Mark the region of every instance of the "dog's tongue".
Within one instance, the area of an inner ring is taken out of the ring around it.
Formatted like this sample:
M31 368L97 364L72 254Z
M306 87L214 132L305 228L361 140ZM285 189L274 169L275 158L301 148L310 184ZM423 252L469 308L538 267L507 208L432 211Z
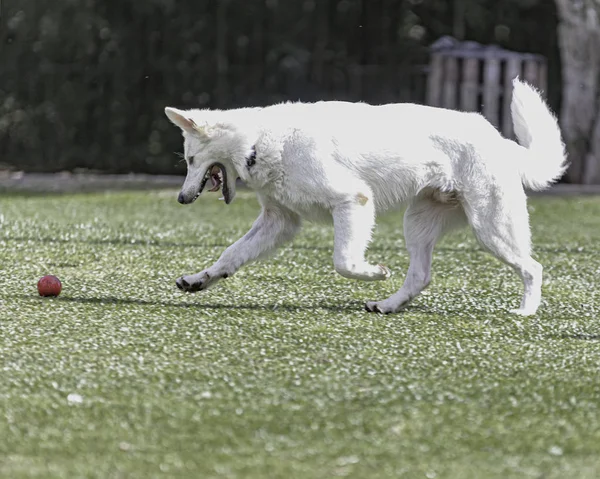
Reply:
M211 170L210 175L213 186L209 191L212 192L218 191L221 185L221 179L219 175L220 171L220 170L218 166L213 166Z

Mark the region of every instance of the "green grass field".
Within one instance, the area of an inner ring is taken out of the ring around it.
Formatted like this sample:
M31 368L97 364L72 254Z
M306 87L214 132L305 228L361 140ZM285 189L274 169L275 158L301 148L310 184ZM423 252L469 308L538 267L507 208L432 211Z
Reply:
M188 295L176 290L174 280L181 274L200 271L249 228L260 209L250 192L242 192L229 208L210 194L189 207L178 205L175 191L51 196L2 195L0 204L0 478L53 477L333 478L600 478L600 333L597 277L600 273L600 198L534 198L530 203L536 257L545 267L544 304L537 316L525 319L507 314L520 303L521 285L515 273L482 251L466 229L445 239L435 252L433 285L401 315L379 316L363 312L364 301L384 298L400 286L408 264L402 236L402 211L381 218L368 257L391 267L395 275L386 283L364 283L349 281L332 272L332 227L307 224L298 238L268 262L252 264L208 292ZM36 282L44 274L57 274L63 282L63 294L54 300L37 297Z

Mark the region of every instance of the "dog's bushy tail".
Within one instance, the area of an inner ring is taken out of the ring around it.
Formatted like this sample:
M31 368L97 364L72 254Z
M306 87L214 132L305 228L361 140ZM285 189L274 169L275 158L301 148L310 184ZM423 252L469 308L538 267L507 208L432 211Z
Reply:
M533 190L543 190L559 179L564 173L567 168L565 146L562 140L559 126L556 118L549 109L537 90L517 77L513 81L513 94L511 104L511 112L514 130L519 143L530 152L528 160L519 165L524 186Z

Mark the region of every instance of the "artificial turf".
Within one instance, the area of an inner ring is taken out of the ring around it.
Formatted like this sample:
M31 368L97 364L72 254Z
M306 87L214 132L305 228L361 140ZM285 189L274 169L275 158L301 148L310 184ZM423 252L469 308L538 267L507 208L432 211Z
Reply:
M176 277L202 270L249 228L260 210L251 193L242 191L230 207L208 194L190 207L178 205L174 191L43 196L1 195L0 206L0 478L61 477L326 478L340 476L362 478L596 478L600 476L600 331L597 278L600 273L600 198L535 198L529 202L536 257L544 266L544 304L536 316L524 319L507 313L518 306L522 285L514 272L481 250L467 229L447 237L435 251L433 284L403 314L383 316L365 313L363 302L387 297L400 286L408 264L402 236L402 211L380 218L368 259L388 265L395 273L388 282L364 283L344 279L332 271L332 226L306 224L298 238L267 262L251 264L207 292L188 295L175 289ZM55 273L63 282L63 293L56 299L39 298L35 289L38 277Z

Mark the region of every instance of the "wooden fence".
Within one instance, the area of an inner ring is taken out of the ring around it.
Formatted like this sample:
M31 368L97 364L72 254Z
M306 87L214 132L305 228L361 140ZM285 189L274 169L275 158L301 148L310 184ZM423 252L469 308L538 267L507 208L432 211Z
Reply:
M442 37L431 46L431 56L427 87L426 101L429 105L468 111L479 111L507 137L513 137L512 121L510 113L510 104L512 96L512 81L517 75L545 92L547 87L547 68L546 59L539 55L509 51L495 46L486 46L473 42L460 42L451 37Z

